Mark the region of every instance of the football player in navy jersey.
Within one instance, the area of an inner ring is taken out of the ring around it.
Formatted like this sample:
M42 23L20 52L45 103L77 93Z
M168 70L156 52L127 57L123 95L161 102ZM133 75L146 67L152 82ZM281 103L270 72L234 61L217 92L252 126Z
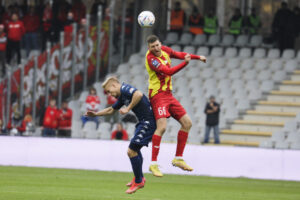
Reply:
M121 84L116 77L110 77L101 85L107 93L114 97L118 98L117 102L110 107L104 109L98 112L87 111L86 115L91 117L107 115L112 114L117 110L119 110L120 114L127 114L131 110L133 111L138 119L138 123L136 126L135 133L129 144L128 153L132 167L134 175L133 180L126 185L130 188L125 192L129 194L133 193L139 189L144 187L145 181L142 170L143 158L140 149L144 146L148 146L148 144L151 140L153 135L156 128L156 124L151 105L147 97L140 91L128 84L124 83Z

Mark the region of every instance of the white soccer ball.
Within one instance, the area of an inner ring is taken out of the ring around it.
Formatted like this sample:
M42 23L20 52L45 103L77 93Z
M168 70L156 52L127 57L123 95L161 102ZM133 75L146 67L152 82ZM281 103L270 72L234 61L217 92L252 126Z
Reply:
M155 22L155 18L154 14L150 11L142 11L138 16L138 23L139 23L141 27L149 27L153 26L153 25Z

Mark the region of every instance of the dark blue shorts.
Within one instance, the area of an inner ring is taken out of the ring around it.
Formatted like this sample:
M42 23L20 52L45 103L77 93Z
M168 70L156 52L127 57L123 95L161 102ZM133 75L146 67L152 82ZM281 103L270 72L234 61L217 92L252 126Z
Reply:
M152 137L156 129L156 125L155 121L140 121L136 126L135 133L133 137L129 146L130 147L138 147L139 145L140 149L142 146L148 146L148 144L152 139ZM135 150L135 152L137 148L136 148L132 150Z

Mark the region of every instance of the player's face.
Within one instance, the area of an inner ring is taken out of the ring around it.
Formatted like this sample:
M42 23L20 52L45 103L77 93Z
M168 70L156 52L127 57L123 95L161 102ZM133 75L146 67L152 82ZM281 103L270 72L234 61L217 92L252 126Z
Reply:
M105 88L105 91L110 95L116 98L120 95L120 88L118 87L117 86L115 83L110 83L112 84L108 84Z
M158 40L152 43L148 44L149 51L150 51L156 56L160 56L161 54L161 42Z

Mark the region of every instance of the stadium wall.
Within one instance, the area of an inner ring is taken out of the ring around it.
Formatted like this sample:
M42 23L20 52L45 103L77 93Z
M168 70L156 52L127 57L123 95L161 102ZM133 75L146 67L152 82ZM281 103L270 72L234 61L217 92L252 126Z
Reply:
M300 181L300 151L292 150L281 150L254 148L238 147L211 146L187 145L185 153L185 159L194 168L194 172L185 172L170 165L176 149L176 144L162 143L159 158L159 162L162 168L162 172L172 174L202 175L208 176L231 177L243 177L263 179L293 180ZM80 139L37 138L14 137L2 136L0 139L0 165L57 168L84 169L89 170L117 171L130 172L131 168L129 160L126 154L129 141L111 141ZM148 167L150 163L151 151L151 144L148 148L143 148L142 150L144 157L144 171L148 173Z

